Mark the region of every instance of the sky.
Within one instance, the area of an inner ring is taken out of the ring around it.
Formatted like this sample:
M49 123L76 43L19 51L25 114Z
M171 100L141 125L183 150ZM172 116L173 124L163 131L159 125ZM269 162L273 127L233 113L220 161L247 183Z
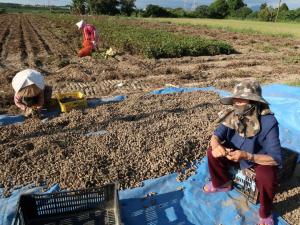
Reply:
M145 8L145 6L149 4L153 4L160 5L164 7L184 7L184 6L188 7L192 7L194 1L198 5L202 5L204 4L209 5L213 0L136 0L136 6L139 8ZM25 4L30 4L49 5L47 4L56 5L66 5L71 3L73 1L69 0L0 0L0 2L16 3ZM278 0L244 0L245 3L250 7L258 5L260 5L265 2L269 5L276 7L278 3ZM300 8L300 0L282 0L282 2L287 4L288 5L290 9L299 8ZM188 2L185 5L184 2Z

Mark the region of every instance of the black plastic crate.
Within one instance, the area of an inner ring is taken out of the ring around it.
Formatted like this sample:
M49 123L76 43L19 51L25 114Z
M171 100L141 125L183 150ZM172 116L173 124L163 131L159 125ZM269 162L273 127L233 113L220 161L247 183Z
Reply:
M252 169L236 170L232 168L231 174L233 174L233 184L234 188L245 196L251 203L256 204L259 202L259 192L256 186L255 179L255 171ZM297 162L298 158L298 154L295 152L291 150L286 148L282 148L282 167L278 172L278 179L279 183L281 183L285 181L293 175Z
M239 170L237 171L233 178L233 184L234 188L245 196L251 203L256 204L258 203L259 192L256 186L255 179L255 172L254 170L250 168L251 169L247 169Z
M120 214L118 202L117 184L109 184L102 187L93 188L55 193L47 194L25 194L20 196L19 204L17 210L17 214L13 225L91 225L121 225Z

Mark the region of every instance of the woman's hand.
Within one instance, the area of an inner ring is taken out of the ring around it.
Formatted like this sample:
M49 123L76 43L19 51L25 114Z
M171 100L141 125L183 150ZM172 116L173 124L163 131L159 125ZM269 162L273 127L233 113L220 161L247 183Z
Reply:
M225 148L220 144L216 146L217 147L212 148L212 154L214 158L222 157L226 156L227 153L226 152Z
M246 157L248 157L246 152L244 151L239 150L235 150L233 151L229 151L227 155L226 154L227 159L228 159L235 162L239 162L241 160L245 160L249 159Z

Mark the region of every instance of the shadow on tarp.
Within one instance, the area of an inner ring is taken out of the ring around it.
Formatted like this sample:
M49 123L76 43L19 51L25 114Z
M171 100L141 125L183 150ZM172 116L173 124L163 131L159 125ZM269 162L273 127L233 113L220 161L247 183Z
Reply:
M88 107L92 108L100 105L107 104L116 103L122 101L126 99L126 96L122 95L120 95L116 96L103 98L96 98L88 99ZM25 116L21 115L13 115L3 114L5 115L0 115L0 126L2 126L17 123L21 123L25 121ZM42 118L42 119L56 117L62 112L58 109L54 110L51 110L49 113L47 110L43 110L41 114Z
M177 191L161 194L155 196L151 196L146 198L134 198L120 201L122 212L122 222L125 224L148 225L152 224L177 225L193 225L188 220L184 212L179 203L183 196L183 191Z
M216 224L229 225L252 225L258 223L258 213L259 205L254 205L248 202L247 199L235 190L225 193L221 193L207 194L202 191L202 187L209 179L208 174L207 158L205 157L198 165L196 174L188 178L188 180L181 182L176 181L177 174L171 174L155 179L145 180L142 187L124 190L119 192L120 199L122 220L125 225L166 225L170 224L183 225L188 225L192 224L199 225L212 225ZM275 225L287 225L288 223L278 216L274 214L275 221ZM153 192L158 194L153 196L149 196L145 199L148 194ZM184 188L180 192L178 188Z
M150 179L143 182L143 186L141 187L119 191L119 195L122 220L125 225L213 225L217 224L228 225L254 225L258 220L258 205L253 205L249 202L235 190L225 193L206 194L202 190L203 185L208 181L208 173L207 158L205 157L197 166L197 173L184 182L177 182L175 173L155 179ZM11 196L7 198L1 198L1 192L4 190L0 188L0 225L10 225L15 215L17 204L20 194L29 192L40 193L43 189L39 187L26 186L13 192ZM274 214L275 220L275 225L288 225L281 217ZM52 193L59 190L59 186L55 185L45 193ZM157 194L144 198L150 193L155 193ZM183 190L177 190L180 186Z

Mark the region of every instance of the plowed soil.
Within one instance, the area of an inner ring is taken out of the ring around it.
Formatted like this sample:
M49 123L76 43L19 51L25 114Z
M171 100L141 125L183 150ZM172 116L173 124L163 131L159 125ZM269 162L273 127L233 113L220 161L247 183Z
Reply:
M41 71L46 77L47 84L52 85L54 92L81 91L88 97L100 97L121 94L127 95L128 99L121 103L101 106L83 111L74 111L46 121L34 119L27 120L24 124L0 127L0 183L7 188L29 182L47 180L48 184L59 182L63 188L78 188L99 185L116 180L120 180L122 188L135 187L143 180L160 176L187 168L194 161L204 156L217 113L223 107L218 104L218 97L215 93L203 92L158 96L146 95L149 91L169 85L176 86L204 87L209 86L230 90L237 82L245 78L252 77L264 83L299 81L299 55L300 40L258 35L240 34L191 26L178 26L167 23L151 23L135 20L127 20L123 22L145 27L168 30L172 32L223 40L233 45L240 54L199 57L186 57L174 59L148 59L121 51L115 58L102 59L94 57L78 58L76 53L80 46L80 35L73 24L58 19L52 20L45 16L25 14L0 15L0 114L9 113L15 114L20 113L13 103L13 92L11 81L16 72L29 67ZM275 208L290 224L300 224L300 181L299 170L292 179L286 183L282 184L275 199Z

